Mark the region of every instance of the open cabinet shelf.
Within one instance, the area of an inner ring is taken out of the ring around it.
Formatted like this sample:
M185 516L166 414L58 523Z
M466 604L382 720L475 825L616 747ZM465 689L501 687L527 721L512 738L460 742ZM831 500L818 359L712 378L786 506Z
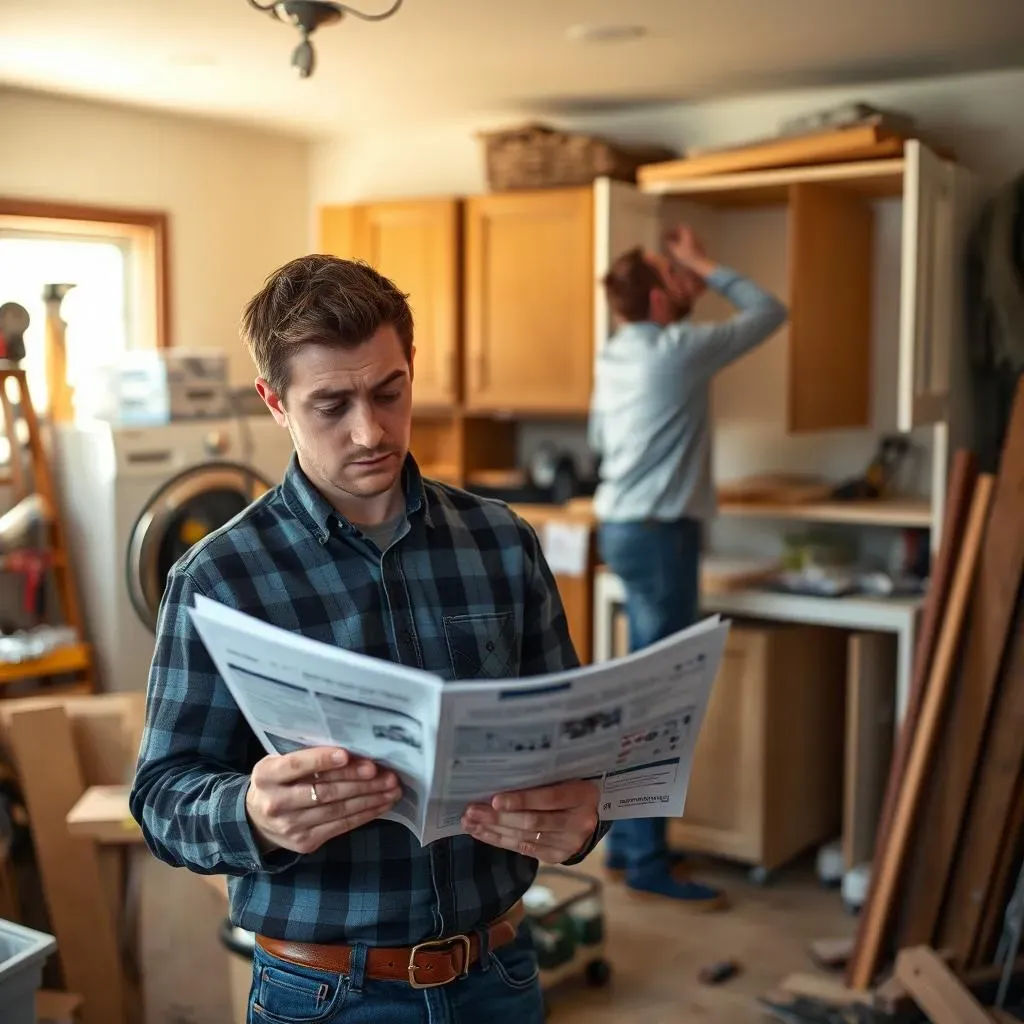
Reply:
M811 522L915 528L929 528L932 523L932 509L929 501L914 499L880 499L869 501L838 501L803 503L782 503L723 501L718 502L718 513L725 516L750 518L777 519Z

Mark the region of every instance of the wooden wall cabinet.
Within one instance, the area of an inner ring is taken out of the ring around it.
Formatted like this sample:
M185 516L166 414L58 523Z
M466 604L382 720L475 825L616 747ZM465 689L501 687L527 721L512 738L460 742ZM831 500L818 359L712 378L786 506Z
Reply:
M415 323L414 402L417 409L452 408L459 402L461 381L461 200L449 198L373 202L322 208L320 215L321 250L337 256L364 259L408 293Z
M466 203L465 278L466 408L475 411L558 414L587 413L591 396L594 347L593 320L594 258L594 189L587 187L506 193L471 197Z

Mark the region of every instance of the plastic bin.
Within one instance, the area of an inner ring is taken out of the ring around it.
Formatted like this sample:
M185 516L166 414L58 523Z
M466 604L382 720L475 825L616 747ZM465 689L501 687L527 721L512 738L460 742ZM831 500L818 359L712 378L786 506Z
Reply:
M0 920L0 1024L36 1024L35 1002L37 992L41 987L43 967L46 960L56 949L56 941L53 936L24 927L5 920Z

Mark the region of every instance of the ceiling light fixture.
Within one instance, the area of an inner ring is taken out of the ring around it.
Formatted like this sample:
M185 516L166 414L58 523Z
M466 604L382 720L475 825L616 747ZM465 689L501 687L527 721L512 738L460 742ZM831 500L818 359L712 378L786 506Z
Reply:
M292 54L291 63L296 67L301 78L309 78L315 69L316 59L310 37L320 26L337 22L347 14L366 21L382 21L396 13L404 0L395 0L390 9L380 14L368 14L333 0L284 0L261 3L257 0L248 0L251 6L297 28L301 36L301 41Z
M592 24L581 24L571 26L565 33L572 42L596 43L624 42L641 38L647 34L647 29L641 25L620 24L596 25Z

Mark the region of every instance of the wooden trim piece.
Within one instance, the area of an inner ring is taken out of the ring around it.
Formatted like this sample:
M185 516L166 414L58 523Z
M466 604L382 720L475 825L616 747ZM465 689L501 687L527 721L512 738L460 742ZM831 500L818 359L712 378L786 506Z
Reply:
M129 807L129 785L97 785L88 787L68 813L66 819L69 834L89 838L98 843L121 845L131 845L141 843L143 839L141 828L132 816Z
M869 1006L873 1005L873 994L862 992L847 988L830 978L809 973L798 972L785 977L779 985L780 990L788 995L820 1001L834 1007Z
M898 1017L902 1019L909 1014L913 1007L913 1001L902 982L897 976L893 969L884 980L873 989L873 1007L890 1017ZM941 949L933 952L945 963L949 963L952 958L951 950Z
M954 457L944 517L945 527L922 613L922 619L915 653L913 675L906 709L893 755L874 844L874 863L881 863L887 846L896 808L904 782L909 757L925 697L935 651L945 615L952 581L957 568L967 520L978 473L977 459L973 453L961 448ZM873 903L877 873L872 873L866 905ZM857 958L856 951L850 962L851 966Z
M801 183L825 183L842 187L866 197L878 198L899 197L903 192L905 160L901 157L887 160L879 159L860 162L754 171L686 179L639 180L641 189L645 193L678 195L693 201L720 207L749 207L787 203L790 185Z
M686 158L644 165L639 168L637 178L642 184L662 180L673 181L723 174L769 169L897 157L903 153L904 137L873 124L823 131L803 136L783 137Z
M82 768L76 753L71 723L63 707L18 711L10 717L9 732L28 813L48 910L58 945L58 953L67 987L83 995L82 1024L120 1024L124 1019L123 977L113 919L105 895L104 880L93 840L74 837L68 833L64 818L85 790Z
M937 761L922 814L929 823L927 838L918 844L912 876L907 879L904 920L900 936L900 946L933 943L973 784L980 765L991 711L1024 568L1024 378L1018 386L997 477L990 520L983 547L962 660L961 681L956 688L940 741L945 755Z
M1011 637L1011 646L992 713L992 723L967 817L962 828L962 838L945 905L946 915L941 927L942 944L952 948L961 967L971 964L986 907L990 898L1001 899L1008 877L999 877L1004 842L1017 843L1018 833L1007 834L1006 823L1012 817L1017 789L1024 767L1024 598L1019 597Z
M170 260L169 219L165 212L45 201L25 198L0 197L0 216L20 217L36 219L118 225L129 225L146 228L153 232L154 248L153 256L155 273L156 341L158 349L171 346Z
M928 782L928 776L952 679L955 660L985 529L995 481L991 474L978 477L962 546L953 579L947 608L939 635L917 726L913 733L903 783L899 789L886 842L876 858L867 902L862 910L855 953L848 966L848 985L864 991L870 987L881 964L889 924L893 915L913 830Z
M932 1024L992 1024L992 1020L981 1005L945 963L928 947L917 947L901 950L896 959L896 975Z

